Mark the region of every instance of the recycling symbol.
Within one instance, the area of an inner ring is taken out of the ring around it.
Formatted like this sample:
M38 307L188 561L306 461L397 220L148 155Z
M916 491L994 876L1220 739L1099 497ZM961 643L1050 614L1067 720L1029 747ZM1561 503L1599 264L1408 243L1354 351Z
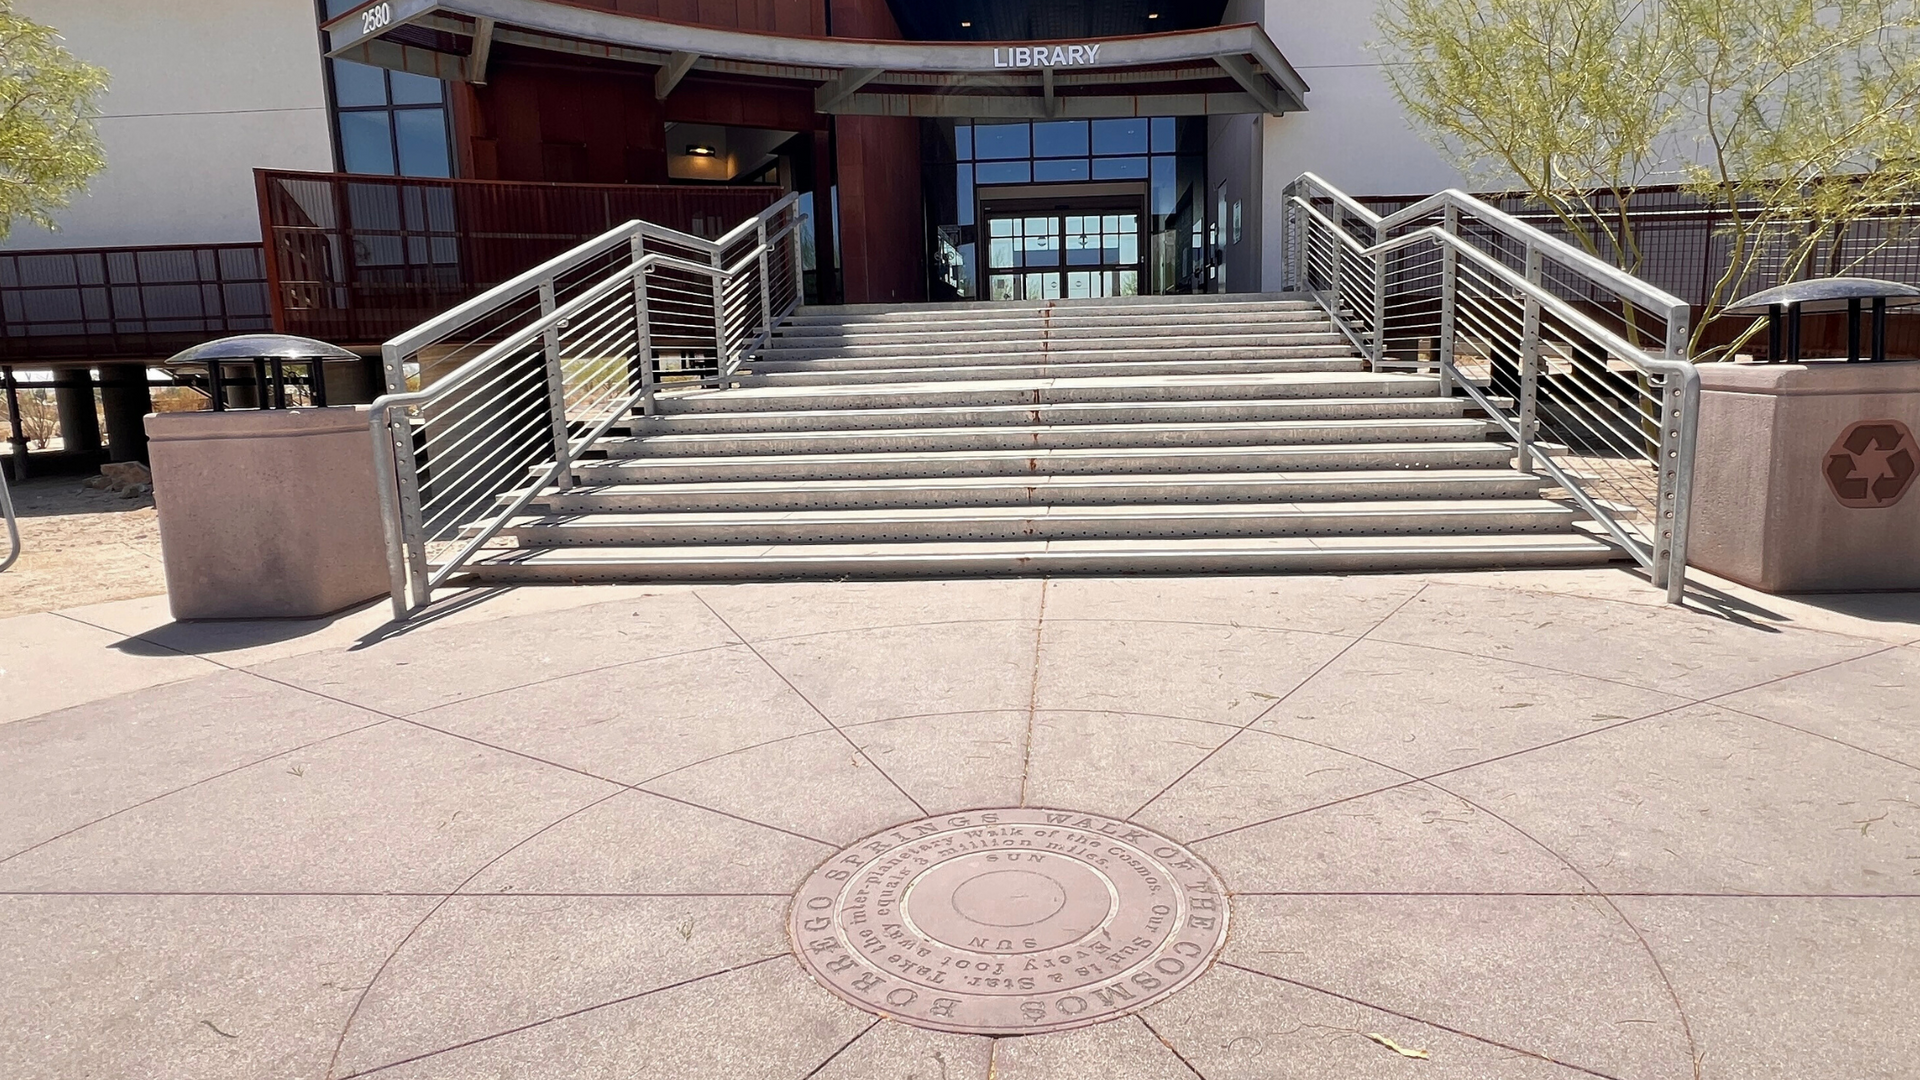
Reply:
M1851 508L1873 509L1891 507L1906 495L1920 472L1920 445L1910 429L1897 419L1858 422L1845 430L1825 457L1824 470L1828 483L1841 504Z

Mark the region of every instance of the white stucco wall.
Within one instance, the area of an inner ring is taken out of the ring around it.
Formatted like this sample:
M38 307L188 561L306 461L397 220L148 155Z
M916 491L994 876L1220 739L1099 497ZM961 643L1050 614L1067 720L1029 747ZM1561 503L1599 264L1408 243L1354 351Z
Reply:
M1408 121L1383 74L1380 61L1367 44L1379 38L1374 0L1265 0L1260 23L1310 86L1307 112L1264 119L1261 139L1264 237L1262 287L1280 287L1282 251L1278 233L1285 186L1303 172L1312 171L1353 195L1425 194L1451 186L1467 186L1467 182ZM1250 13L1262 0L1244 0Z
M304 0L15 0L17 12L60 31L69 52L109 70L113 80L98 123L108 166L57 220L61 228L54 233L17 221L6 247L14 249L259 241L260 235L253 167L330 171L333 164L314 3Z

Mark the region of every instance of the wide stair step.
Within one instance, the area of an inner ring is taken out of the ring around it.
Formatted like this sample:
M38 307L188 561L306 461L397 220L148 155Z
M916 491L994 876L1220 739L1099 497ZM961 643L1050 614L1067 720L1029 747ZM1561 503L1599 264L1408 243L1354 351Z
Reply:
M878 579L932 576L1099 575L1198 573L1311 573L1600 565L1618 557L1612 547L1580 534L1534 536L1278 537L1151 540L1020 541L854 545L715 545L691 547L552 548L491 553L467 568L482 583L775 580L780 579Z
M712 432L650 434L604 439L596 449L608 458L675 458L688 456L883 453L977 450L1038 450L1204 446L1341 445L1359 443L1457 442L1486 436L1488 423L1478 419L1415 416L1402 418L1244 421L1023 424L879 427L817 430L727 430Z
M1429 469L1498 468L1506 465L1513 454L1507 446L1483 441L1462 443L1396 443L1343 446L1192 446L1103 448L968 450L896 453L885 452L637 458L577 462L574 475L586 484L779 480L932 478L937 477L1034 477L1056 475L1120 475L1135 474L1352 470L1365 467L1410 470Z
M894 408L933 405L1039 405L1076 402L1132 402L1430 395L1437 391L1438 380L1429 376L1371 374L1362 372L1310 372L1300 373L1079 378L986 379L913 382L881 385L757 386L734 389L674 391L660 394L655 410L662 413L760 411L806 408Z
M1620 554L1566 503L1545 498L1542 477L1514 470L1514 449L1463 398L1442 395L1432 374L1373 371L1317 304L1290 296L1206 297L801 309L722 387L668 389L585 452L561 485L535 492L466 569L476 580L495 583L1060 574L1333 572L1595 565Z
M787 512L729 511L702 513L601 513L586 515L528 515L514 519L500 535L524 547L719 544L858 543L1260 537L1479 534L1532 534L1566 532L1575 514L1562 505L1542 499L1461 500L1291 504L1153 505L843 509Z
M1463 417L1465 410L1460 399L1400 395L1392 396L1194 401L1025 403L1006 405L900 405L871 408L687 412L635 418L620 431L620 435L668 433L765 433L986 427L1041 427L1124 424L1202 425L1334 420L1391 422L1406 419Z
M908 322L890 321L852 325L828 323L789 325L779 328L772 339L773 347L812 347L839 342L878 346L940 339L960 344L991 344L1040 340L1050 342L1069 341L1093 344L1144 336L1187 338L1216 336L1229 337L1289 338L1338 334L1336 327L1322 314L1304 312L1276 312L1228 316L1219 318L1125 317L1095 316L1070 319L1039 316L1016 319L989 319L957 317Z
M967 332L919 334L908 340L879 342L805 339L794 341L775 339L758 354L757 361L929 358L942 363L972 365L1000 362L1029 362L1039 357L1063 363L1076 360L1117 362L1168 356L1193 359L1315 358L1343 354L1348 344L1342 334L1330 333L1220 335L1196 328L1192 333L1171 336L1158 333L1092 338L1026 334L1022 337L981 341L967 340Z
M1192 375L1234 376L1319 372L1359 373L1365 364L1357 358L1325 355L1324 348L1296 357L1273 355L1279 349L1241 356L1183 356L1173 353L1156 359L1144 352L1132 360L1077 359L1039 354L998 358L987 364L929 364L914 358L871 360L798 362L754 361L744 367L736 383L741 386L863 385L877 383L920 383L977 379L986 380L1077 378L1129 378Z
M1414 470L1382 469L1359 471L1087 475L915 477L891 479L747 480L694 482L610 483L549 490L536 495L531 509L549 513L590 513L621 510L790 510L848 508L1077 505L1264 503L1466 498L1471 499L1538 498L1543 484L1538 477L1506 468Z

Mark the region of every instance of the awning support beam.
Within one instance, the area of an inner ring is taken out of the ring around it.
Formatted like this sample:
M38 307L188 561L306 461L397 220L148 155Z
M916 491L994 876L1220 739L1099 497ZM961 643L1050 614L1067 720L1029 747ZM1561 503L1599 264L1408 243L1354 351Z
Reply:
M815 111L823 114L832 112L851 98L863 87L882 74L883 68L850 68L843 71L839 77L818 87L815 94Z
M484 85L487 80L487 69L494 36L495 20L484 15L476 18L468 61L468 80L477 85Z
M1230 76L1268 113L1274 115L1283 115L1285 111L1279 102L1270 84L1255 71L1252 65L1243 55L1221 55L1214 58L1216 63Z
M655 74L655 91L657 100L664 101L691 70L700 57L697 53L676 51L671 53L666 64Z

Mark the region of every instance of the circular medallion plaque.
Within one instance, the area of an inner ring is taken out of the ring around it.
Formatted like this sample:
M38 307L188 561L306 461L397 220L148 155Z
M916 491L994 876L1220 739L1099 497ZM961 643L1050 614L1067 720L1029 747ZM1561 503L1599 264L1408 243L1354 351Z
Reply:
M1228 913L1224 885L1198 857L1166 837L1126 821L1076 812L1039 809L1001 809L949 814L901 825L839 852L812 874L797 894L788 926L796 954L818 982L859 1008L927 1029L990 1035L1027 1034L1087 1026L1134 1012L1189 985L1208 968L1226 940Z

